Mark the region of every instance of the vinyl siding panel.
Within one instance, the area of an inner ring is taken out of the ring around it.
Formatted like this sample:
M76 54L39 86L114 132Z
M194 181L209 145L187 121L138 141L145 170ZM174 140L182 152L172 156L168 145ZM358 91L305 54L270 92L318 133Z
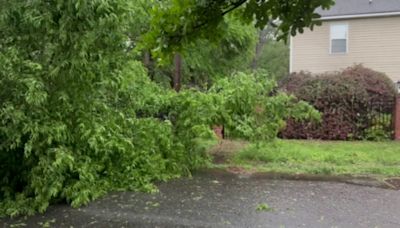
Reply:
M314 28L314 31L307 30L303 33L292 38L291 51L291 71L294 72L303 70L315 73L320 73L330 71L336 71L345 68L354 64L361 63L365 66L378 71L384 72L394 81L400 80L400 17L383 17L381 18L369 18L333 21L324 21L322 25ZM348 54L330 54L330 25L333 23L348 23Z

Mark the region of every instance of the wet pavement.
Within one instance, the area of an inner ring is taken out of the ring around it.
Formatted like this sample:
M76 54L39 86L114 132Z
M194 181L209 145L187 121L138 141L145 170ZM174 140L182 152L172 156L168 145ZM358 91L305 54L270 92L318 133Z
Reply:
M105 197L79 209L73 209L66 205L57 205L50 207L44 215L37 215L32 217L11 220L7 219L0 220L0 227L8 227L12 224L16 227L170 227L353 227L400 227L400 191L333 182L276 180L257 177L243 177L223 172L203 172L194 175L192 179L186 178L159 184L159 193L151 194L126 192L118 193L111 193ZM256 210L262 204L267 204L273 210Z

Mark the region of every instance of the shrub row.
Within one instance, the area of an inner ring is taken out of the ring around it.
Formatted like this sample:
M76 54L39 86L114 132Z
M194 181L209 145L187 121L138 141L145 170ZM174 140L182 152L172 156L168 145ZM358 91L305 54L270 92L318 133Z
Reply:
M393 101L396 95L396 89L393 83L385 74L371 70L360 65L356 65L339 72L315 75L305 72L294 73L280 82L279 88L294 95L299 99L308 102L322 113L322 120L321 124L317 125L305 122L299 122L292 119L288 120L286 128L281 133L282 138L301 139L309 139L307 138L334 140L357 139L365 138L367 133L371 134L371 127L376 127L380 129L390 129L390 121L382 121L378 124L386 126L373 126L373 119L378 115L386 114L390 115L393 110ZM387 137L391 133L387 131Z

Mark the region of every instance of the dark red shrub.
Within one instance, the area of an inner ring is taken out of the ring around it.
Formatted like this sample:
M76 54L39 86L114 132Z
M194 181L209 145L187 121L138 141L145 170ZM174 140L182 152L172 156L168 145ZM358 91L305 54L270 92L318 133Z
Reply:
M361 84L363 88L367 91L369 100L373 102L374 101L380 101L384 100L391 99L396 95L397 91L393 81L389 78L383 73L372 70L361 65L356 65L346 69L342 72L343 76L349 80L355 81L357 83Z
M309 72L301 71L302 72L297 72L293 73L288 76L283 78L278 84L278 85L280 89L285 91L289 91L293 93L298 89L302 87L303 84L309 80L313 79L313 75Z
M322 113L322 121L319 125L308 123L300 123L293 120L288 120L286 129L281 132L281 137L286 138L306 139L310 138L319 139L336 140L355 139L363 137L363 133L368 126L371 117L371 113L376 112L391 113L393 107L392 104L396 94L396 90L393 83L385 74L371 70L360 65L355 65L340 72L311 76L310 74L302 72L293 74L280 83L280 89L293 94L299 99L309 102L311 104Z

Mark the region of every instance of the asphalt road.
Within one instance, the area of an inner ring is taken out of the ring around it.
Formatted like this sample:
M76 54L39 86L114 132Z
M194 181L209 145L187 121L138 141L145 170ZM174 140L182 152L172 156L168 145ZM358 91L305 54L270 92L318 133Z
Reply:
M263 178L249 177L245 178L230 174L219 172L195 174L192 179L181 179L159 184L159 193L151 194L126 192L118 193L112 193L80 209L72 209L66 205L51 206L45 214L26 218L0 220L0 227L8 227L12 224L16 227L40 227L44 226L57 227L223 227L368 227L400 227L400 191L341 183L330 182L275 180ZM273 210L256 210L263 204L267 204Z

